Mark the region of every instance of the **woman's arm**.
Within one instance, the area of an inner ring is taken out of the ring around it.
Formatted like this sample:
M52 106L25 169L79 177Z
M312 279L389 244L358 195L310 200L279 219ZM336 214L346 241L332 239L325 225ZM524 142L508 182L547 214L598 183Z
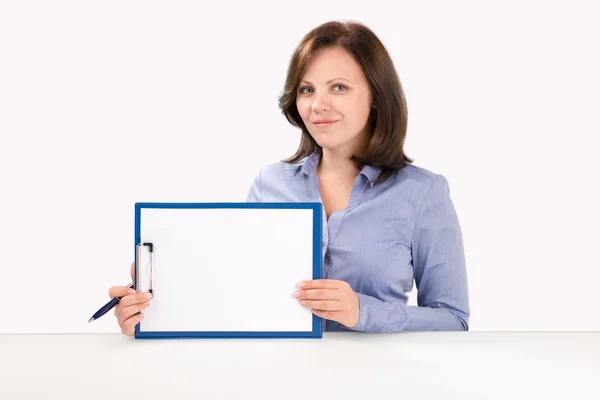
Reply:
M456 212L450 197L448 181L441 175L437 175L417 216L412 237L412 251L414 275L418 293L417 300L418 306L409 306L401 302L385 302L368 295L357 293L360 304L360 316L357 324L351 330L370 332L431 331L437 330L452 331L467 331L469 315L468 287L462 234Z

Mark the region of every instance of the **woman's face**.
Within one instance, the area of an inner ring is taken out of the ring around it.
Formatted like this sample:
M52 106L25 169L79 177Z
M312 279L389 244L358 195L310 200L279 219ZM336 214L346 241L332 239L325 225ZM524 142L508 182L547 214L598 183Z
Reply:
M361 151L368 141L368 131L367 124L372 102L372 95L365 76L361 68L351 55L341 48L328 48L320 51L309 60L306 69L299 87L296 102L297 108L302 119L309 132L318 144L325 149L340 151L346 154L350 154ZM321 120L334 122L320 124Z

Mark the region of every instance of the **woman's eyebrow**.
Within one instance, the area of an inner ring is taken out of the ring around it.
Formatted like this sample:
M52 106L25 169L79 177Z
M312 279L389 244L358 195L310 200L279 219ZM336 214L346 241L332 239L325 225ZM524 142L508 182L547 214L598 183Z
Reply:
M351 81L344 78L339 77L330 80L325 83L328 84L336 80L343 80L352 83ZM303 81L302 79L301 84L302 82L313 85L312 84L312 83L308 81L304 80Z

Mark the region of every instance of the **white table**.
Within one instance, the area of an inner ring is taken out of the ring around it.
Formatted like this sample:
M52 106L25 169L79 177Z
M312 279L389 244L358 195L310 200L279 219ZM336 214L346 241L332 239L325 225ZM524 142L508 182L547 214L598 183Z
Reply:
M137 340L117 334L47 335L0 335L0 399L166 399L188 398L193 399L431 399L600 399L600 363L600 333L533 333L431 332L388 334L368 334L352 332L324 332L324 339L193 339Z

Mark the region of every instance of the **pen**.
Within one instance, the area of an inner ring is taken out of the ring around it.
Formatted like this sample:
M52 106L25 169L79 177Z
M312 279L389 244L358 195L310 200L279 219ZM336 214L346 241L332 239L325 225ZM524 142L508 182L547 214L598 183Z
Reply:
M88 323L89 323L97 319L98 319L109 311L117 305L122 297L117 296L112 299L98 310L89 320ZM134 288L132 287L135 285L131 284L126 287L130 288Z

